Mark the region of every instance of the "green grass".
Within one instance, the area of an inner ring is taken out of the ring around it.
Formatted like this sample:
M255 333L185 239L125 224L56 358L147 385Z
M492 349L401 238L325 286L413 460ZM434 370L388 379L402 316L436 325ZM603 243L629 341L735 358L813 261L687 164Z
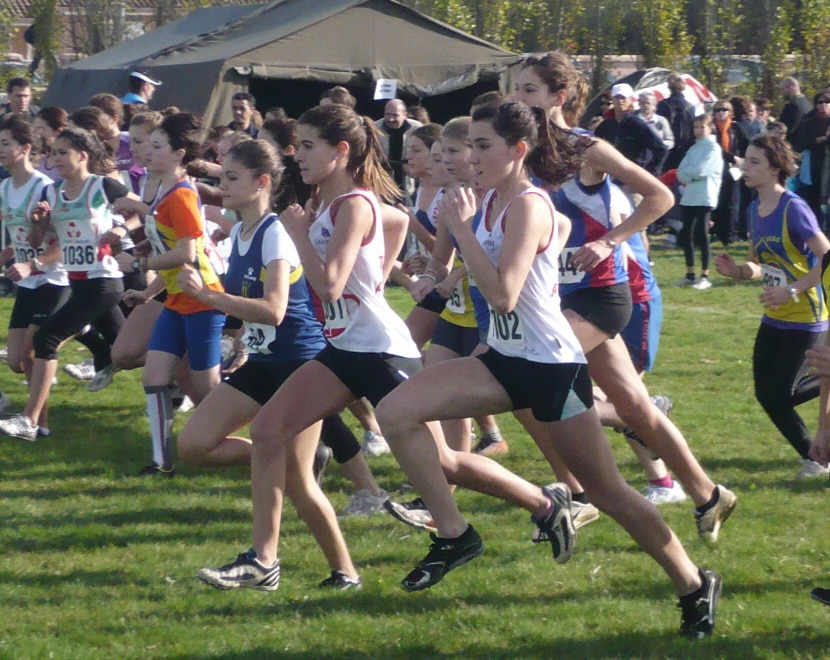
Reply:
M199 567L222 564L250 545L249 484L245 470L201 473L183 466L174 481L143 481L132 476L148 461L149 443L138 373L120 374L112 387L95 396L64 374L52 397L51 438L34 443L0 440L0 658L355 658L359 657L766 658L820 658L830 654L830 610L808 599L811 587L830 584L830 535L826 519L827 481L796 482L796 454L777 433L752 397L751 349L760 313L757 285L729 285L718 277L712 290L701 292L671 287L684 271L679 253L655 248L656 270L664 291L665 323L657 369L647 380L651 391L674 397L674 417L712 478L733 488L741 501L714 549L698 541L689 505L672 505L662 511L697 563L722 573L726 582L714 638L693 644L677 637L679 616L668 579L607 516L581 533L577 553L567 566L556 566L547 547L530 545L527 513L501 502L462 490L457 495L459 506L485 537L486 553L425 594L408 595L397 586L410 565L427 551L427 537L384 516L343 520L342 527L366 585L361 593L325 593L314 587L328 572L323 557L291 508L285 511L281 547L283 581L277 593L216 592L195 580ZM512 451L500 459L514 471L539 484L553 480L538 451L509 415L499 419ZM609 433L622 472L638 488L646 480L618 434ZM381 485L393 491L405 480L388 455L370 462ZM351 489L333 466L324 485L337 509L345 507ZM0 384L18 409L25 400L21 377L3 369ZM63 363L84 357L71 343L60 356ZM801 410L814 429L817 409L814 401ZM400 311L408 307L399 289L388 294ZM0 310L8 315L9 301L1 301Z

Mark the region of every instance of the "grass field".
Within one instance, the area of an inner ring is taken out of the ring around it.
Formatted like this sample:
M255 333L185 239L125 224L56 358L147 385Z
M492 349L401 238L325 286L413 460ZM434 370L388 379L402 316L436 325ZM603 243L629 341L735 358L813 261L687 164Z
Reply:
M361 593L327 593L314 586L329 573L321 553L290 507L286 512L281 543L282 583L276 593L214 591L195 579L198 568L223 564L250 546L250 488L245 469L201 473L181 465L175 480L141 480L133 476L149 459L148 431L138 373L119 374L114 385L95 396L63 373L52 393L51 437L34 443L0 439L0 658L427 658L431 657L572 658L820 658L830 656L830 610L809 599L812 586L830 586L830 530L827 523L828 480L796 482L797 457L752 399L751 348L760 313L757 284L731 285L716 277L714 288L703 292L671 287L683 272L680 253L655 249L656 271L664 291L665 320L659 361L648 381L651 390L674 398L674 418L712 477L737 492L740 504L713 549L698 542L689 503L664 507L664 514L697 563L723 574L725 584L714 637L694 644L678 637L679 615L668 579L607 516L582 531L574 558L565 567L553 563L548 546L532 546L527 514L502 502L460 490L458 505L485 538L485 555L456 571L430 591L414 595L401 591L398 581L427 550L428 537L383 515L342 521L342 527L365 584ZM521 475L542 485L553 480L539 453L510 416L499 419L511 451L499 460ZM639 489L646 481L620 435L608 432L623 474ZM394 492L405 480L393 460L386 455L369 462L382 486ZM337 509L345 507L351 490L334 465L323 483ZM20 376L0 370L0 385L19 410L25 399ZM61 355L62 364L84 357L71 343ZM801 408L810 427L815 428L816 402ZM404 314L408 305L398 289L388 295ZM5 319L10 300L0 304Z

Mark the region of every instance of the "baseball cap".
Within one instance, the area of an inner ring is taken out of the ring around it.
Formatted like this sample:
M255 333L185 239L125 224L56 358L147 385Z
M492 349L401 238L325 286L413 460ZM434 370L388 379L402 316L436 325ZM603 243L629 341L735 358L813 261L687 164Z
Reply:
M611 90L611 97L622 96L625 98L632 98L634 95L634 91L632 87L628 84L624 83L618 83L613 86Z
M161 86L162 82L153 78L149 76L149 72L144 69L140 70L136 70L131 72L129 76L137 78L147 83L151 84L155 86Z

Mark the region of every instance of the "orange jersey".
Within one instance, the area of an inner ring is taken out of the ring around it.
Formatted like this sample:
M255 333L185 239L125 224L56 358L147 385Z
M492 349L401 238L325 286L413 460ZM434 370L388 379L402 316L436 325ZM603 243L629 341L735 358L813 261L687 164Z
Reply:
M222 285L205 252L204 224L200 209L198 192L185 180L181 180L163 196L146 222L145 231L153 247L154 254L165 254L174 248L179 240L191 238L196 241L196 259L191 265L200 273L206 287L215 291L223 291ZM167 295L164 305L174 311L184 315L211 310L212 308L185 294L175 281L181 267L158 271L165 283Z

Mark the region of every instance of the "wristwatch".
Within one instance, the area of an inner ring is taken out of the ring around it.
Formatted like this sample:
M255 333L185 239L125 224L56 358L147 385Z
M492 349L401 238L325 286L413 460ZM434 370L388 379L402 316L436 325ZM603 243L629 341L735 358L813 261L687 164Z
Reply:
M45 268L45 264L36 257L35 256L32 260L32 264L33 264L35 270L39 271L43 271Z
M140 259L134 259L131 264L132 271L136 273L137 273L141 272L140 261Z

